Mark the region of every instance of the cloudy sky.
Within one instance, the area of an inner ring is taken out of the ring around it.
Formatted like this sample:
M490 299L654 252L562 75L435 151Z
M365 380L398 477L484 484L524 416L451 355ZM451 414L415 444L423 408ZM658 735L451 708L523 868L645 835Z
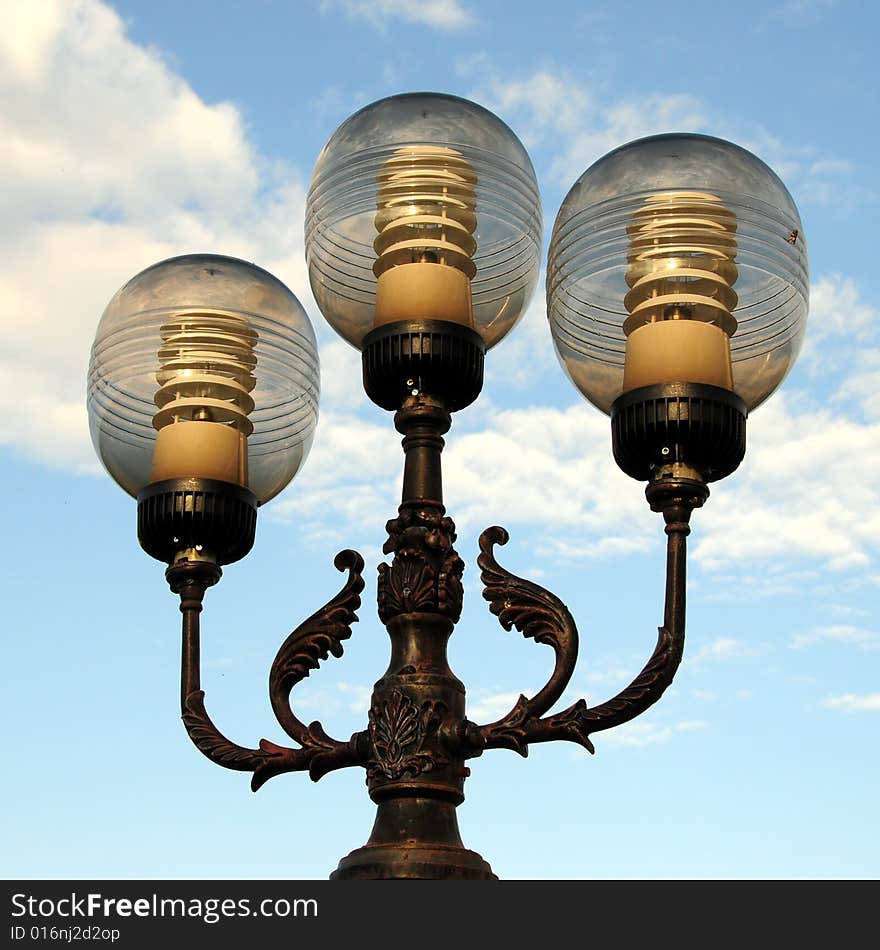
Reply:
M216 768L192 748L177 719L178 612L158 565L136 546L134 503L104 475L89 441L83 384L96 323L114 291L148 264L177 254L207 250L253 260L288 284L307 309L321 344L321 415L311 456L297 480L261 512L257 546L207 597L203 648L206 703L220 729L242 744L284 739L270 712L264 683L276 649L288 632L336 591L335 551L355 546L369 563L362 619L342 658L326 664L302 686L296 708L342 739L365 726L371 683L385 671L388 641L372 607L384 524L397 508L401 454L389 416L368 402L360 387L359 355L328 328L310 295L303 256L303 211L312 165L324 142L347 116L378 97L415 90L448 92L480 102L506 121L529 149L542 191L545 239L568 188L597 157L629 140L661 131L697 131L728 138L756 153L784 179L801 212L811 260L811 313L802 358L777 395L750 418L747 459L693 519L687 652L676 682L656 708L626 727L596 736L597 756L566 744L537 747L527 761L501 750L474 761L460 816L463 838L505 878L876 877L880 632L877 622L880 532L880 341L876 249L878 89L876 12L843 0L779 0L713 5L633 3L351 0L225 2L6 0L0 42L0 314L4 522L5 686L4 877L82 878L324 877L369 835L373 812L359 771L336 772L315 785L300 774L275 779L254 797L245 776ZM556 591L579 621L582 654L565 705L579 696L597 704L623 688L647 660L662 616L663 537L638 485L613 466L607 418L581 400L556 364L547 327L542 284L522 322L489 356L481 400L455 418L445 454L445 493L467 569L465 613L450 646L452 668L468 687L468 718L487 722L542 686L553 665L550 650L502 630L481 601L475 539L487 524L504 524L512 535L502 563Z

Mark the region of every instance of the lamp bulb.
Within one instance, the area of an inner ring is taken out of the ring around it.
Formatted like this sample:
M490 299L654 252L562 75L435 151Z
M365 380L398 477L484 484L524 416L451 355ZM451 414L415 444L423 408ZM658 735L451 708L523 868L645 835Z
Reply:
M471 164L456 150L445 146L413 145L399 148L382 165L378 175L377 212L374 221L378 234L373 245L377 255L372 271L377 278L375 325L411 319L437 319L474 327L470 282L477 272L473 259L476 248L476 175Z
M257 362L254 350L257 334L241 314L218 310L193 310L178 312L160 327L162 343L158 351L159 369L155 376L159 386L154 398L158 410L152 418L157 434L150 482L174 478L197 477L235 483L248 488L248 464L247 439L254 427L249 417L255 404L250 394L256 384L254 372Z
M625 277L630 289L623 301L629 314L622 327L627 337L623 392L657 383L678 382L703 383L733 390L730 338L738 325L732 314L738 299L733 287L737 278L736 257L736 216L716 195L695 191L677 191L651 195L633 215L627 230L629 240L628 267Z

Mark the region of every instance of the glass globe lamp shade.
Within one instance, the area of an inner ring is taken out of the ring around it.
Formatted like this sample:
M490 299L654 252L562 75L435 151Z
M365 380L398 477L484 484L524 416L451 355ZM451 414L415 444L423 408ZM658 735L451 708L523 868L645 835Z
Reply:
M128 281L111 299L99 323L90 361L87 402L92 442L107 471L124 490L135 497L152 484L198 479L234 485L253 494L258 505L270 500L288 484L306 460L318 418L319 366L314 331L300 303L283 283L263 269L239 259L209 254L194 254L169 259L149 267Z
M542 231L540 199L532 163L516 135L495 115L473 102L447 95L415 92L383 99L360 110L337 129L317 158L307 202L305 244L311 288L322 313L339 334L360 350L365 336L378 325L423 319L462 324L478 333L487 349L500 341L519 319L533 292L539 272Z
M688 383L712 386L734 392L749 410L756 408L780 385L796 359L804 336L808 306L808 270L806 244L797 208L783 183L765 163L738 145L709 136L677 133L646 137L618 148L592 165L573 186L558 212L550 246L547 282L548 317L558 357L570 378L587 399L606 413L621 395L650 385Z

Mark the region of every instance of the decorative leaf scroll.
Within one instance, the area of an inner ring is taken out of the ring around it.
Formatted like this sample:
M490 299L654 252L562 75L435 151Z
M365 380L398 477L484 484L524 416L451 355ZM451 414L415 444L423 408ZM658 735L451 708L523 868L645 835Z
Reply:
M576 742L586 748L591 754L595 754L595 748L590 738L590 731L588 727L590 711L585 700L579 699L576 703L561 713L548 717L537 724L548 730L548 739L557 739L562 738ZM528 741L542 741L537 738L537 733L529 736Z
M260 748L268 756L255 771L251 785L253 791L257 791L266 781L277 775L293 771L308 770L311 780L317 781L332 770L365 764L366 756L361 753L360 740L366 737L366 732L355 734L349 743L336 743L324 734L319 723L313 723L309 728L312 739L304 749L292 749L277 745L265 739L260 740Z
M389 537L382 549L386 554L395 553L392 564L379 564L378 601L380 618L385 624L393 617L403 613L421 612L438 613L457 621L461 614L463 595L461 578L465 565L451 545L455 539L455 526L451 519L443 515L442 508L426 504L413 507L401 506L398 517L387 522Z
M575 712L576 704L557 716L548 718L550 723L560 717L566 717L567 728L574 728L579 735L586 726L586 735L618 726L638 716L656 702L671 683L681 661L683 650L683 635L675 636L664 627L659 627L656 647L651 657L637 677L623 690L611 699L590 709L583 703L583 709ZM577 725L571 725L576 719Z
M421 553L415 554L399 555L394 560L393 567L383 563L379 565L379 594L382 614L388 618L398 614L433 610L436 602L437 575Z
M360 594L365 586L362 577L364 561L356 551L344 550L337 555L334 563L338 571L349 570L348 580L338 594L291 633L279 649L270 672L270 698L276 717L289 736L300 744L317 752L331 750L344 745L328 737L319 723L314 723L307 728L293 715L288 698L293 687L304 678L331 654L337 658L343 655L342 641L351 637L351 624L358 620L356 611L360 606Z
M488 746L509 747L527 756L527 743L560 740L576 741L591 753L596 752L589 735L623 724L638 716L656 702L672 681L681 659L683 641L673 636L664 628L659 628L658 642L650 659L638 676L622 691L610 700L590 709L583 698L561 712L542 719L527 719L507 726L507 731L513 735L499 735L497 742L494 735L487 735Z
M183 721L188 734L198 749L214 763L229 769L254 772L251 783L252 790L256 791L270 778L287 772L308 770L312 779L316 781L331 770L361 763L356 751L355 742L334 746L316 723L309 728L314 731L314 742L307 748L295 749L279 746L265 739L260 740L259 749L252 749L240 746L227 739L215 726L206 712L204 701L204 691L198 689L187 697Z
M500 733L515 722L517 726L529 718L541 716L557 702L569 682L575 667L578 651L578 635L575 623L569 611L556 596L540 586L512 574L498 564L492 551L496 544L505 545L510 537L505 529L495 525L483 532L479 540L481 553L478 559L484 589L483 596L489 603L490 611L497 616L502 626L509 631L513 626L525 636L552 647L556 655L556 664L551 678L542 690L531 700L521 696L515 708L508 715L494 725Z
M429 772L448 764L449 760L442 755L424 751L425 742L440 724L446 706L439 702L426 701L419 706L402 691L395 689L384 699L374 704L369 713L369 732L374 755L368 764L368 781L373 784L395 781L407 776L414 777L423 772Z
M182 718L188 734L198 749L214 763L229 769L254 772L251 783L252 790L257 791L270 777L287 772L309 769L316 754L310 750L298 750L281 747L262 739L259 749L250 749L231 742L217 729L206 712L204 701L204 691L198 689L187 697Z
M683 529L667 530L670 542L667 571L666 626L660 628L656 646L648 662L632 682L613 698L591 709L582 698L563 711L545 718L539 718L558 698L570 678L576 657L577 642L574 624L568 612L553 595L530 583L514 577L496 564L492 555L492 545L507 542L508 534L501 528L490 528L480 537L481 554L479 562L491 610L508 630L513 626L540 642L550 643L557 652L557 665L550 683L533 701L521 696L513 710L501 720L486 726L468 725L468 756L479 755L485 748L510 748L526 757L529 743L561 740L576 741L591 753L595 751L589 735L622 724L638 716L657 701L672 681L682 658L684 642L684 590L685 586Z
M215 726L205 710L203 689L191 693L187 696L182 719L187 732L195 745L205 756L215 763L229 769L244 771L253 771L264 763L267 753L259 749L251 749L237 745L226 738Z
M270 690L288 692L331 654L337 658L343 655L342 641L351 637L351 625L358 620L356 611L360 606L360 594L364 587L362 573L364 566L363 558L356 551L344 550L335 557L334 566L340 571L348 570L349 576L344 586L335 597L296 628L287 638L278 651L270 673Z
M256 750L231 743L215 726L205 710L204 691L197 689L187 694L182 718L190 738L202 753L217 764L230 769L255 772L250 786L255 792L270 778L286 772L307 770L314 781L333 769L366 764L365 733L356 734L347 744L329 738L318 721L306 727L293 716L288 703L290 689L331 653L337 657L343 654L341 640L349 637L364 584L361 575L364 561L355 551L342 551L335 560L336 569L349 571L348 580L338 595L288 637L276 657L270 676L270 693L276 714L286 730L302 747L297 749L282 747L262 738ZM198 683L197 649L195 667L184 674ZM197 619L190 617L191 633L197 637Z

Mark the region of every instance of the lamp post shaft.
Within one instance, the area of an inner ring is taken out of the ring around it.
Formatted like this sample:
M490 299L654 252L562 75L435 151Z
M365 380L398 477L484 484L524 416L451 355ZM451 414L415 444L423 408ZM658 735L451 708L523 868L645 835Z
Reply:
M369 716L369 758L366 777L371 797L378 805L376 819L368 844L342 859L333 879L407 878L434 879L493 879L490 866L477 854L464 848L458 829L456 807L464 800L463 783L469 772L464 763L465 688L448 666L446 644L461 611L463 563L452 547L456 531L443 506L441 464L442 436L450 426L450 416L441 401L414 393L394 416L405 453L402 499L397 518L389 521L385 553L394 554L393 563L380 565L379 612L391 639L390 666L374 688Z

